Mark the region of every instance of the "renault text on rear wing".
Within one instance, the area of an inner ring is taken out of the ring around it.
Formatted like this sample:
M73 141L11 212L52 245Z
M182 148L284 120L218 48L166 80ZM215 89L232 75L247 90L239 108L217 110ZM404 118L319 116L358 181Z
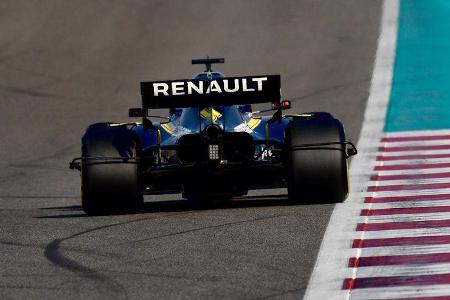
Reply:
M141 82L141 92L144 109L169 108L177 107L210 106L222 106L240 104L248 104L280 101L280 75L262 75L260 76L234 77L228 77L209 81L195 80L183 80L148 82Z

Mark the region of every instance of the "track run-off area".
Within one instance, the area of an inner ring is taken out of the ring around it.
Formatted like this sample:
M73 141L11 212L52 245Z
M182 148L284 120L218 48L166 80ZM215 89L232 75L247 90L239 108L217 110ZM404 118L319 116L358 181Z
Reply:
M406 299L439 300L450 299L450 72L450 45L447 38L450 33L450 3L446 1L385 0L383 6L383 13L370 93L358 146L360 153L352 162L350 171L352 186L352 193L345 203L336 206L331 217L306 294L306 299Z

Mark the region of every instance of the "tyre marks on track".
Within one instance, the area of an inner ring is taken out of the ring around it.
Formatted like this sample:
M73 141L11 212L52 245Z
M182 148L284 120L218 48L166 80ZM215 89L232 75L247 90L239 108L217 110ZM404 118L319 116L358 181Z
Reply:
M119 226L121 226L133 223L146 221L154 218L146 217L122 222L105 225L82 231L60 239L55 239L45 246L44 254L45 258L53 264L65 270L76 274L79 276L96 282L96 289L101 289L103 296L109 295L114 298L128 299L127 290L123 286L113 279L103 274L85 266L78 262L64 255L61 251L61 244L66 241L88 234Z
M127 242L128 245L134 245L139 243L151 241L163 238L176 236L179 235L196 232L206 230L217 228L221 228L223 227L248 223L273 219L281 217L286 217L286 215L278 214L273 215L265 216L254 218L231 222L227 222L219 224L214 225L206 226L173 232L168 234L160 235L156 235L154 236Z
M64 255L60 250L61 244L65 241L90 233L115 226L122 225L120 224L112 224L94 228L89 230L83 231L61 239L56 239L46 245L44 252L45 258L55 265L65 270L76 274L81 277L88 279L97 283L96 288L101 289L104 294L102 295L109 295L114 297L127 299L128 297L127 293L124 287L114 280L107 276L83 265L76 261Z
M181 215L189 214L192 212L186 211L187 212L170 213L157 216L140 218L101 226L78 232L63 238L53 240L45 246L44 255L46 259L56 266L73 273L81 277L89 280L95 282L95 288L101 290L103 296L108 296L113 298L128 299L127 290L117 281L109 276L105 275L106 271L102 272L92 269L65 255L62 250L66 249L70 251L70 248L62 247L62 244L67 241L98 232L120 226L128 225L134 223L150 221L162 218L169 218ZM205 230L229 226L237 225L245 223L263 221L288 216L281 214L272 214L263 216L231 222L227 222L219 224L199 227L187 230L176 231L168 234L153 236L149 238L129 241L127 243L128 246L132 247L137 243L152 241L158 239ZM107 273L114 274L118 272L108 269ZM177 278L173 276L163 275L166 277ZM157 274L150 274L148 275L155 276ZM161 277L161 273L156 276Z

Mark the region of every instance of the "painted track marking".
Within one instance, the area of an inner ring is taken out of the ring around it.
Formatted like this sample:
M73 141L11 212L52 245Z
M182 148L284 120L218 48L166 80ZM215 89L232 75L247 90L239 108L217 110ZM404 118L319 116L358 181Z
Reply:
M304 299L449 299L450 293L450 220L450 130L434 130L407 132L383 133L384 120L391 89L393 55L395 47L399 2L387 0L383 4L383 17L371 89L360 139L358 143L360 154L353 160L350 171L353 186L351 196L344 204L336 206L322 244L313 274Z
M365 218L356 225L355 230L364 234L353 240L352 247L358 250L356 255L348 259L348 267L356 270L356 276L348 277L343 281L342 289L347 290L351 296L354 290L363 290L370 289L370 295L381 295L387 290L404 286L416 287L416 293L419 297L426 294L425 290L432 286L450 284L450 231L450 195L448 191L450 184L446 178L450 176L449 172L439 173L423 173L424 169L429 169L429 164L427 160L417 161L418 157L409 155L395 158L402 161L402 165L383 165L384 161L378 158L385 156L383 152L378 154L377 159L380 164L373 167L373 173L366 189L371 195L365 198L364 202L371 205L360 210L360 216ZM395 138L380 138L387 145L380 150L392 149L389 142L404 143L402 149L411 147L410 143L415 142L419 139L427 140L425 136L411 136L406 134ZM447 153L441 153L439 159L445 160L439 164L445 167L450 163L450 149ZM416 170L417 174L399 174L391 175L390 172L397 172L401 170ZM439 141L434 134L431 139L437 144L432 147L439 147ZM366 251L366 249L379 249L383 249L382 253L378 251ZM448 139L448 135L439 135L445 139L444 144ZM396 196L386 196L386 193L396 193ZM432 219L425 218L427 214L433 215ZM448 297L449 294L431 297ZM408 221L402 221L406 216L410 216ZM439 248L430 252L431 247ZM392 296L400 293L392 292ZM377 289L385 290L379 293ZM417 194L404 194L413 192Z
M383 5L382 19L380 23L380 32L370 90L363 123L358 144L359 153L352 161L350 168L351 195L344 203L336 205L332 215L319 252L318 257L305 294L305 299L350 299L351 291L342 289L342 279L347 277L356 278L357 268L348 268L348 258L353 257L359 257L362 249L351 249L354 232L360 238L364 238L365 232L358 232L354 231L358 221L359 210L371 207L372 203L364 203L365 189L372 173L372 169L367 167L376 163L377 148L373 146L378 144L382 136L386 110L390 95L392 79L392 72L395 55L399 4L399 0L384 0Z
M403 196L381 197L372 196L370 197L366 197L365 200L366 203L380 203L397 202L418 201L427 201L446 200L450 200L450 194L433 194L429 195L417 195Z

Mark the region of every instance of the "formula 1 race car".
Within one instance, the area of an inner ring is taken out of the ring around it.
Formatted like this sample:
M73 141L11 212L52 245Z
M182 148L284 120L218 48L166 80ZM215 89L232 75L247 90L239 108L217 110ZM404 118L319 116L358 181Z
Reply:
M283 114L291 105L290 101L281 99L280 75L270 75L239 77L225 77L221 73L212 71L211 64L224 62L224 58L210 58L192 59L192 64L205 64L207 69L189 80L141 82L142 108L129 108L129 116L142 118L142 122L122 123L96 123L89 126L82 138L82 154L70 162L70 168L81 171L82 208L89 215L130 212L138 210L143 204L143 194L181 192L184 198L202 202L224 200L247 193L249 189L287 187L290 200L300 203L341 203L348 195L348 158L357 153L355 146L346 140L343 125L329 113L319 112L296 114ZM169 116L165 122L151 122L150 109L170 108ZM270 110L252 111L251 103L271 103ZM274 112L269 116L260 116L270 111Z

